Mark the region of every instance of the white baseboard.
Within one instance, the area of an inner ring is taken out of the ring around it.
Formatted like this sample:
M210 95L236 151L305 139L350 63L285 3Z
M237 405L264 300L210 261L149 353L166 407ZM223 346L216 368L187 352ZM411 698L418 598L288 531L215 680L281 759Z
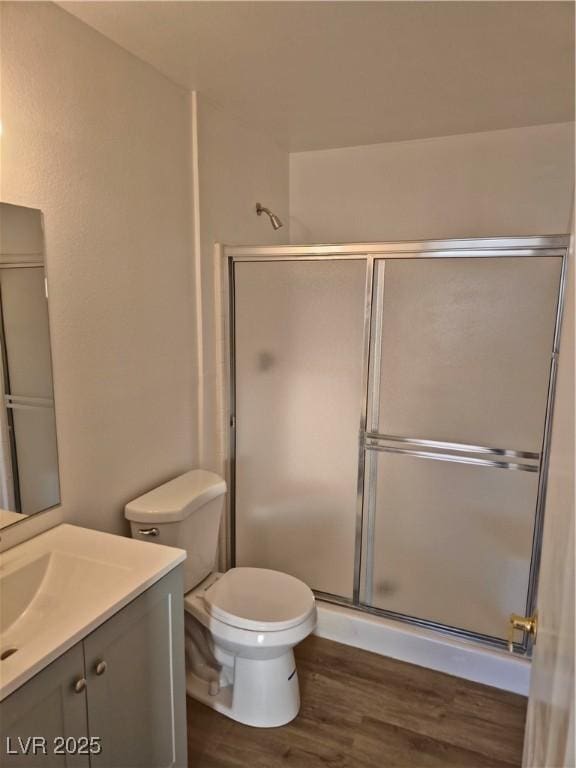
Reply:
M466 679L527 696L529 689L531 664L529 660L508 655L503 651L487 649L473 642L467 642L434 632L317 600L318 622L315 634L321 637Z

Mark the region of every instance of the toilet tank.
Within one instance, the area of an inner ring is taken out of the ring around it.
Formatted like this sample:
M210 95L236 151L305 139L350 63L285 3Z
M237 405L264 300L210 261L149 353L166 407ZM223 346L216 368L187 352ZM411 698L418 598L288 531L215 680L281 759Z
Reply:
M209 575L214 568L218 544L218 536L226 489L226 482L215 473L196 468L152 490L125 505L125 516L130 522L132 538L181 548L187 550L187 558L184 564L184 591L187 592Z

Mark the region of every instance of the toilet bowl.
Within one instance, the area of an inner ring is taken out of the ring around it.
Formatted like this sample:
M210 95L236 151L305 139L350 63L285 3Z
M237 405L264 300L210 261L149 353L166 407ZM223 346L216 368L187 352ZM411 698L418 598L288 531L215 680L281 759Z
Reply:
M184 548L188 553L184 574L187 674L187 694L235 720L256 727L276 727L291 721L298 714L300 703L299 688L293 648L314 630L316 622L315 597L307 585L290 575L262 568L238 567L223 573L213 573L225 485L220 476L201 470L193 470L125 505L125 514L130 523L133 537Z
M203 628L215 662L212 667L217 674L208 680L190 664L187 675L188 694L240 722L257 727L275 727L291 721L298 713L300 704L299 689L293 648L313 631L316 623L316 611L313 594L306 585L289 575L265 569L251 568L234 568L223 574L214 574L185 596L185 609L189 616L188 621L194 621Z

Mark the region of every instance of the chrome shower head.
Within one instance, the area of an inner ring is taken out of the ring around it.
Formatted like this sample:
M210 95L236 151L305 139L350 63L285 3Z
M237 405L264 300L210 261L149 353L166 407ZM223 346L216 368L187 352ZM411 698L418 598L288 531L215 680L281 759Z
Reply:
M256 204L256 212L259 217L262 213L266 213L270 219L272 226L275 231L281 228L283 225L282 221L273 213L267 208L263 206L259 203Z

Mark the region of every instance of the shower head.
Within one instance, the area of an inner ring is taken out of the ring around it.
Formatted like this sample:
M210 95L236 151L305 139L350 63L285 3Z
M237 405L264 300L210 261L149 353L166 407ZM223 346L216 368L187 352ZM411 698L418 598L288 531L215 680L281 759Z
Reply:
M272 226L275 231L281 228L283 225L282 221L273 213L267 208L262 206L259 202L256 205L256 212L259 217L262 213L266 213L269 216Z

